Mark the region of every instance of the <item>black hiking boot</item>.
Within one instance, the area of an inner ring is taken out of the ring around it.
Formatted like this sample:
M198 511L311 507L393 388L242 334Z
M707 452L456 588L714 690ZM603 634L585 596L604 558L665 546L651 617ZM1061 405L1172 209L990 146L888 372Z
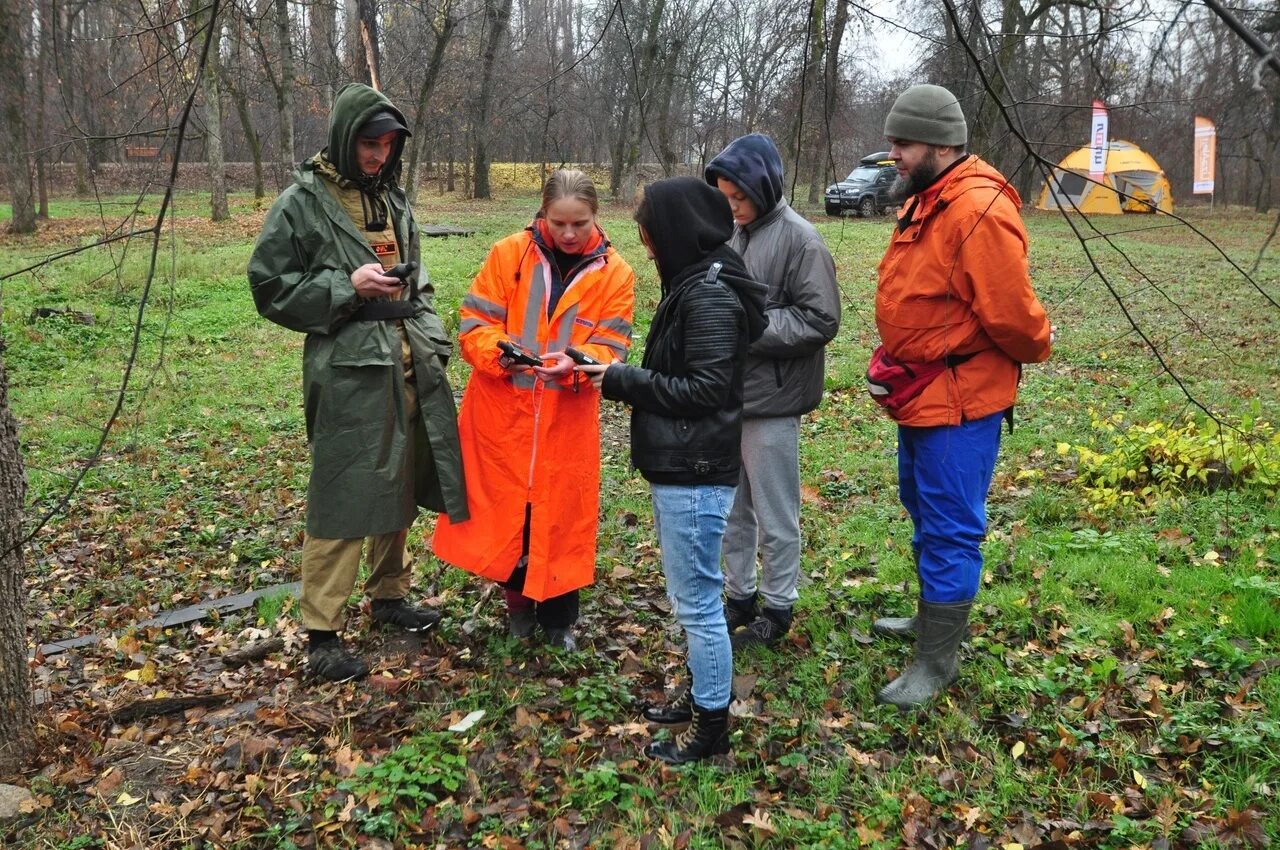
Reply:
M578 645L571 627L546 628L546 646L569 653L578 651Z
M508 611L508 629L511 636L520 639L528 639L533 635L537 625L535 612L533 607Z
M351 681L362 678L369 673L369 667L362 659L349 653L337 639L312 644L308 652L307 668L310 675L324 681L339 683Z
M520 639L527 639L533 635L537 625L535 603L518 592L507 588L505 594L509 633L514 637Z
M689 723L692 718L691 678L682 686L671 700L664 704L646 706L642 712L643 718L648 722L660 725L678 725Z
M424 632L437 625L441 619L441 614L431 609L413 606L406 603L404 599L373 599L372 604L372 619L385 626L390 626L412 633Z
M724 611L729 633L732 634L751 623L756 617L757 594L753 593L750 597L740 599L730 596L726 596Z
M731 645L734 653L756 646L775 646L789 631L792 619L791 609L777 609L765 607L761 609L761 613L744 628L731 636Z
M691 703L692 719L688 727L676 735L673 740L650 743L645 750L646 756L674 765L684 764L714 756L728 753L730 749L728 729L729 706L716 710L708 710Z

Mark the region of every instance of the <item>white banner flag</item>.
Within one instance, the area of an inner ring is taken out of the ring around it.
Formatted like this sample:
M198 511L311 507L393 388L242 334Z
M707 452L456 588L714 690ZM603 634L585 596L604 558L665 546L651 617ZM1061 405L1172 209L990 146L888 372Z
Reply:
M1215 181L1216 133L1216 125L1212 120L1201 116L1195 116L1194 124L1193 194L1213 194Z
M1096 181L1102 181L1106 169L1106 165L1109 148L1109 122L1107 109L1101 101L1093 100L1092 126L1090 142L1091 151L1090 164L1090 178Z

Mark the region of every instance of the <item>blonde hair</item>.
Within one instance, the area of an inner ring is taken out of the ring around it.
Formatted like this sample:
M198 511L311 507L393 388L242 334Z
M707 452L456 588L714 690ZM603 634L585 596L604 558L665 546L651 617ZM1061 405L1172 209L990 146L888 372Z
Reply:
M556 169L545 182L542 192L542 209L544 213L550 204L563 198L571 198L582 201L588 205L593 215L598 214L599 205L596 187L590 177L579 169Z

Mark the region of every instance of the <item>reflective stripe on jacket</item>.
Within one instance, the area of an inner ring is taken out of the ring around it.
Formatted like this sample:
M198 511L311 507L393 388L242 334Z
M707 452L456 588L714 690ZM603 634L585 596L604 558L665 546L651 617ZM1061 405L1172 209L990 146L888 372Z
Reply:
M1000 173L976 156L969 156L922 194L908 198L880 267L876 299L876 320L883 344L894 358L910 362L936 361L949 354L978 354L942 374L919 395L901 408L895 418L902 425L926 427L961 424L1010 408L1016 400L1020 363L1041 362L1050 356L1050 323L1032 288L1027 265L1028 238L1019 213L1020 197Z
M506 580L520 557L526 503L531 504L528 570L522 594L541 601L590 584L594 578L599 491L599 395L588 380L573 375L547 384L530 371L513 372L500 366L498 340L513 340L539 355L563 350L570 345L603 363L625 359L630 347L634 301L634 273L628 264L602 239L573 270L568 285L550 317L547 308L554 269L532 228L500 240L491 250L461 306L460 345L462 356L474 368L463 398L459 423L471 519L457 524L441 516L432 543L435 554L444 561L490 579Z

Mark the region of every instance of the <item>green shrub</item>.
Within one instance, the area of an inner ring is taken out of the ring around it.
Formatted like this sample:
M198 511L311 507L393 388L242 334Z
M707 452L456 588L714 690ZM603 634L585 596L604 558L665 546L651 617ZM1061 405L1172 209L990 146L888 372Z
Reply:
M1201 422L1189 420L1180 426L1159 421L1125 424L1123 414L1104 416L1090 409L1094 443L1108 442L1108 449L1058 443L1058 455L1076 454L1078 481L1093 513L1104 514L1126 509L1150 510L1169 500L1179 500L1189 491L1227 488L1260 491L1273 496L1280 481L1280 435L1270 423L1245 417L1238 426L1228 426L1212 420Z

